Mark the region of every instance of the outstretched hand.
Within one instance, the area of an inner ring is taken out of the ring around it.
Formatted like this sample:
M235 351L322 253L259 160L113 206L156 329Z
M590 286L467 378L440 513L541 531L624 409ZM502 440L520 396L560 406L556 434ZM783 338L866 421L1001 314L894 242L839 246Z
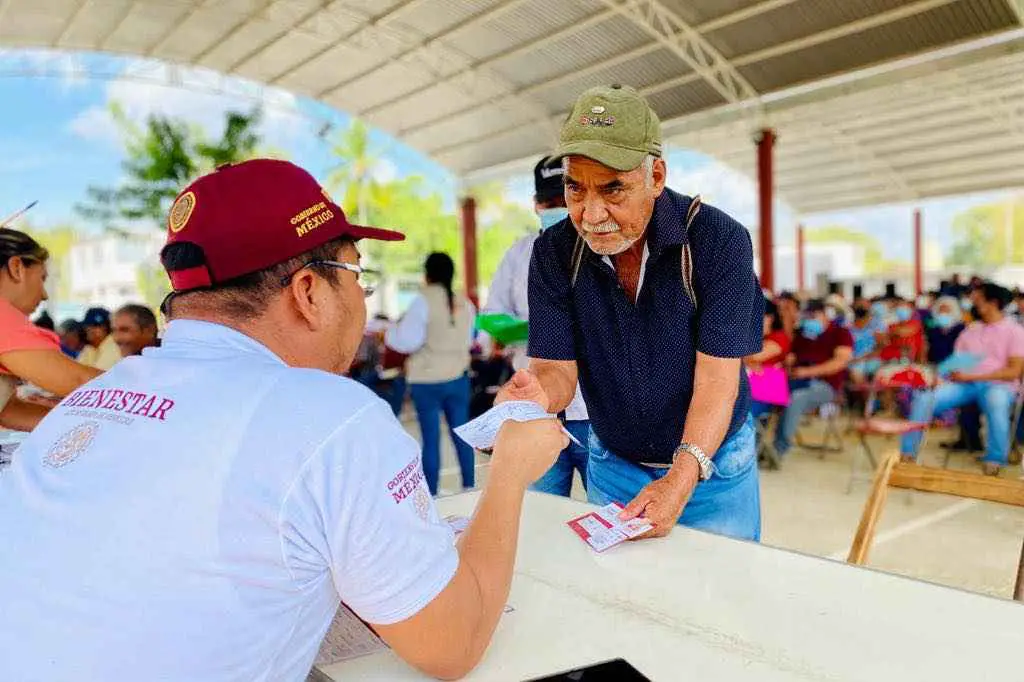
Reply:
M528 369L523 369L517 371L511 378L498 392L495 399L495 404L511 401L520 400L532 401L539 404L546 411L550 409L550 399L536 375Z

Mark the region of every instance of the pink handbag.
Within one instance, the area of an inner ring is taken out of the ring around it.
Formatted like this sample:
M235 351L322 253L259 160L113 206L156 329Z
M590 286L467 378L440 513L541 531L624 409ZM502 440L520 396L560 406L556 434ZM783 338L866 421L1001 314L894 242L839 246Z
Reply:
M790 397L788 376L783 368L776 366L766 366L755 372L748 369L748 374L751 390L752 399L765 404L784 406L789 404Z

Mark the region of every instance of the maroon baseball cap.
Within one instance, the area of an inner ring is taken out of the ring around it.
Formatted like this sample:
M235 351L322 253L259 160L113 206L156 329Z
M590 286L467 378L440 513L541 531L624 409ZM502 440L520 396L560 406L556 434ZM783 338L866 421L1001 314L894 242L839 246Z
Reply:
M207 287L265 269L310 251L332 240L342 237L397 241L405 238L401 232L350 224L344 213L310 173L290 162L270 159L257 159L223 166L193 182L177 196L168 214L166 244L191 243L202 251L204 264L168 272L174 291L178 292Z

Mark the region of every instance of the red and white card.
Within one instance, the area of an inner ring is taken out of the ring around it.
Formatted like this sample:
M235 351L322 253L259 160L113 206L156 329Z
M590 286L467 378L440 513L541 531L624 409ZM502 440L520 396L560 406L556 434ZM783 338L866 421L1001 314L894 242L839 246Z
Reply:
M629 539L636 537L652 529L653 525L643 517L621 522L618 517L623 509L622 505L613 502L595 511L570 520L566 523L576 534L597 552L602 552Z

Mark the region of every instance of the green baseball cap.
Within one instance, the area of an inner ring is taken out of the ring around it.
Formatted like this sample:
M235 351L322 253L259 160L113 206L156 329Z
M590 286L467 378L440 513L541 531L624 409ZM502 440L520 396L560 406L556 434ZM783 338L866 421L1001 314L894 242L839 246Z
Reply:
M592 87L580 95L560 131L559 144L553 156L558 158L573 155L584 156L619 171L628 171L639 167L647 155L662 156L660 121L645 99L633 88L620 85Z

